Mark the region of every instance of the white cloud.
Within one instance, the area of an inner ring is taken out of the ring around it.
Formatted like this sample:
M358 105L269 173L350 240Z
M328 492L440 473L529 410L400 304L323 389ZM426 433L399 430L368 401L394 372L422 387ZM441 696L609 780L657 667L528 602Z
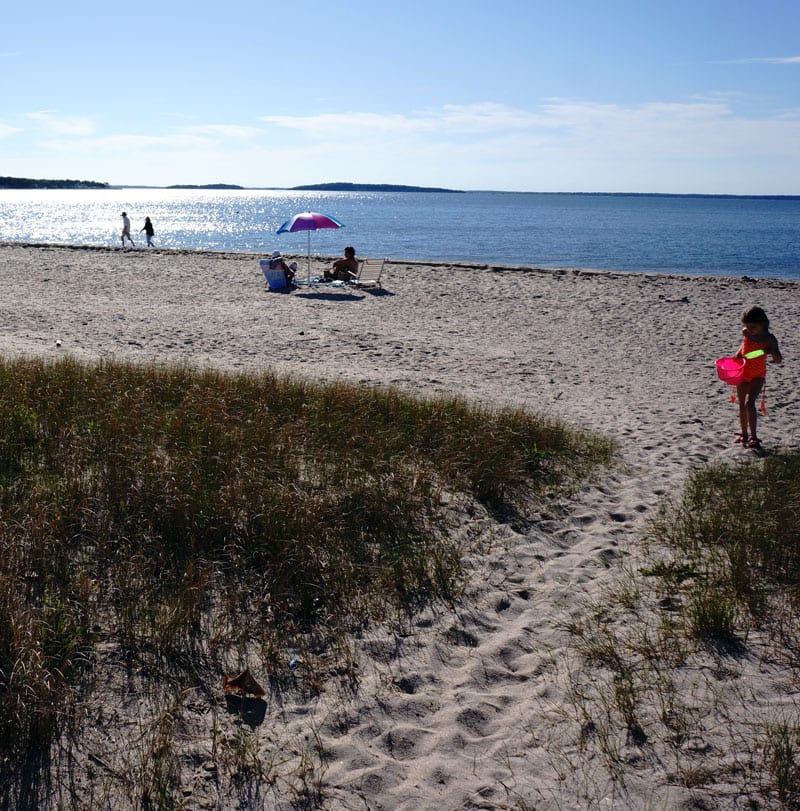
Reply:
M39 111L26 114L28 118L39 123L48 131L58 135L77 136L87 136L92 134L95 128L93 122L89 119L75 116L69 117L58 117L52 114L55 111Z
M524 145L530 148L613 155L637 153L656 160L662 157L687 155L694 159L701 154L714 157L751 148L783 150L795 154L799 136L794 113L785 111L773 118L749 119L738 117L731 106L723 100L697 100L680 103L654 102L637 105L620 105L553 98L531 111L491 103L465 106L451 105L421 113L384 115L361 112L312 116L266 116L263 120L278 127L296 131L318 146L357 144L359 150L370 144L377 148L391 145L404 150L436 144L467 145L472 149L490 148L494 144L514 145L520 151L518 159L526 159Z
M223 138L243 140L251 139L260 135L263 131L258 128L249 126L231 125L220 124L222 125L201 125L190 127L188 132L201 135L218 136Z
M735 60L728 60L717 64L796 64L800 64L800 56L792 56L790 57L764 57L746 58Z
M295 175L287 183L324 179L425 183L457 187L533 190L601 190L731 193L787 193L786 189L800 182L800 120L791 112L747 119L722 98L632 105L607 104L553 97L531 111L494 104L461 106L451 105L420 113L382 115L355 112L340 116L268 117L267 121L305 136L274 150L263 165L280 167L280 172ZM304 180L294 180L302 171ZM321 172L319 167L336 167Z
M309 116L263 116L261 120L276 127L296 131L310 138L320 138L336 140L344 140L359 139L375 133L394 133L400 131L408 132L415 127L408 118L400 114L386 115L362 112L346 112L334 114L324 114Z
M20 129L7 124L0 123L0 138L7 137L11 136L21 131Z
M64 150L86 152L104 152L113 153L123 156L133 153L148 152L153 150L164 151L184 151L211 148L216 145L216 140L189 133L180 133L166 136L150 136L130 134L122 134L93 138L74 140L51 139L41 142L42 147L59 151Z
M652 103L635 106L626 106L565 99L549 99L534 112L492 103L465 106L447 105L440 109L411 114L381 114L358 112L309 116L265 116L263 120L278 127L294 130L310 138L328 142L362 141L386 136L406 138L410 136L443 138L472 136L478 139L512 133L525 133L561 137L595 132L601 129L659 124L683 125L687 123L721 119L730 116L730 108L722 102Z
M104 136L67 139L63 137L46 139L40 142L42 147L52 150L68 150L80 152L106 152L117 153L122 155L143 152L151 153L155 151L170 152L222 149L221 141L228 140L241 141L251 139L262 133L258 128L234 125L199 125L177 132L160 135L118 134ZM57 135L72 135L77 133L62 130L54 132Z
M767 58L756 60L755 61L765 62L773 64L800 64L800 56L795 56L793 57L783 57Z
M362 140L377 136L400 137L434 135L465 135L487 133L503 129L523 129L536 123L538 119L536 115L526 111L494 103L484 103L471 105L444 105L441 109L421 111L407 114L381 114L355 111L309 116L263 116L261 120L277 127L296 131L310 138L340 141Z
M652 191L728 193L792 193L800 183L800 110L786 110L756 117L743 114L737 96L721 94L678 102L654 102L632 105L591 102L579 99L551 98L528 110L501 104L445 105L436 109L384 114L366 111L306 116L265 116L263 128L227 124L199 125L160 135L119 134L100 137L57 137L45 141L50 160L68 162L73 175L81 165L85 176L101 176L113 182L159 184L206 181L202 174L213 166L215 179L250 186L266 185L289 186L322 181L391 182L455 187L556 191Z

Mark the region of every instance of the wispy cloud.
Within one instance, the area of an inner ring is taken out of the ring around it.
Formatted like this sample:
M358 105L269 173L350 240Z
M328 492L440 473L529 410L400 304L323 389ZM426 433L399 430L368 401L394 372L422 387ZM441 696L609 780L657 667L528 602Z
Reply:
M380 133L408 132L419 127L421 123L402 114L381 114L351 111L339 113L304 116L273 115L260 117L262 121L275 127L294 131L311 138L322 138L336 140L360 139L371 134Z
M563 150L571 146L588 151L602 150L612 153L633 149L652 156L654 143L671 155L702 149L710 154L725 146L725 138L741 138L745 132L761 131L771 143L789 136L785 129L793 126L785 111L778 117L755 120L737 116L730 102L723 99L697 99L682 103L655 102L638 105L619 105L553 97L531 111L492 103L465 106L447 105L439 109L407 114L381 114L353 112L312 116L265 116L262 120L275 127L296 131L311 142L326 144L400 143L403 149L422 143L430 144L445 143L476 145L512 139Z
M83 132L77 127L49 127L51 134L56 137L47 138L40 143L43 147L55 150L69 149L77 151L121 152L184 151L223 149L226 141L245 141L257 137L263 131L256 127L219 124L221 125L201 125L188 127L177 132L155 135L128 134L122 133L93 137L93 132L89 130ZM48 117L46 120L50 125L53 121ZM36 116L49 116L45 112ZM85 136L71 138L66 136Z
M70 160L70 166L86 166L85 174L119 175L121 154L128 177L151 183L197 182L198 172L213 166L217 177L247 185L286 185L344 178L365 182L417 182L458 187L489 188L557 190L700 191L715 192L782 191L800 176L797 147L800 142L800 108L750 115L735 95L720 94L681 101L625 105L566 98L549 98L528 109L491 102L386 113L355 111L302 116L264 115L262 127L223 123L190 126L150 135L124 133L75 136L75 129L54 133L38 143L52 160ZM47 122L56 116L44 112Z
M791 56L789 57L761 57L745 58L733 60L727 60L720 62L716 62L715 64L796 64L800 65L800 56Z
M445 105L441 108L407 113L383 114L353 111L307 116L284 116L276 115L264 116L260 119L271 126L295 131L311 139L320 139L328 141L363 141L379 136L392 140L414 136L431 136L450 137L487 135L497 131L522 130L539 125L546 125L539 114L495 103L482 103L470 105Z
M11 136L21 131L19 128L4 124L0 122L0 138L7 137Z
M187 132L203 135L216 136L229 139L244 140L255 138L263 132L260 128L250 126L230 125L223 124L213 125L209 124L190 127Z
M27 118L40 124L49 132L59 135L74 136L87 136L92 134L95 129L94 124L90 119L76 116L61 117L54 115L54 111L39 111L27 113Z
M116 153L134 153L158 151L187 151L213 148L217 145L215 140L195 134L187 133L181 133L172 135L150 136L132 134L119 134L100 137L69 140L54 138L42 142L42 146L49 149L79 151L88 153L97 152Z
M264 117L264 122L302 134L273 154L273 160L280 166L326 165L357 167L360 176L413 175L414 167L436 167L437 183L458 186L458 178L468 173L476 187L491 188L566 189L602 188L691 190L725 190L710 184L710 167L729 166L733 177L742 177L757 157L767 155L788 173L796 172L800 121L785 113L751 119L738 112L732 101L710 99L625 105L593 102L579 99L552 98L529 110L496 104L448 105L439 109L405 114L346 113L341 115Z

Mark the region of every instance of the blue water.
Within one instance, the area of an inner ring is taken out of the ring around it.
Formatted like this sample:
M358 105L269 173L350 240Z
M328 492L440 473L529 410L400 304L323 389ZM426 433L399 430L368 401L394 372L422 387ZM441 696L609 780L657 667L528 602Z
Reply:
M321 211L345 223L345 229L311 233L311 254L338 255L347 243L355 246L359 255L417 260L483 262L491 264L551 267L585 267L616 270L765 277L800 278L800 199L591 195L490 192L470 192L465 194L118 189L110 190L0 190L0 240L118 246L122 209L130 215L135 239L147 215L154 221L157 247L266 252L278 248L285 253L306 254L308 235L274 233L292 214L306 210ZM144 245L144 234L136 242Z

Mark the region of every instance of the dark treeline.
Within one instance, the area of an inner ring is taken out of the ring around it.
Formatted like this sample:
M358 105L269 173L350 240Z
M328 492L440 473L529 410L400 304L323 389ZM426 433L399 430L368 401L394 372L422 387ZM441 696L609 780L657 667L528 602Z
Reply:
M325 183L305 185L293 187L289 190L340 191L366 191L389 192L431 192L462 193L458 190L445 188L414 186L391 184L372 184L341 182L335 182L331 183Z
M20 178L0 176L0 188L7 189L51 189L74 188L109 188L109 184L100 182L68 179L64 180Z

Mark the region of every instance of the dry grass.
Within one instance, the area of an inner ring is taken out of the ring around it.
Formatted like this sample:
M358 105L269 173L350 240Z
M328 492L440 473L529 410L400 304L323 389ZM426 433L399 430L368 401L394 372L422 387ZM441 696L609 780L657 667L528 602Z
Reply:
M188 696L218 682L227 662L244 666L256 650L261 669L286 681L288 652L296 652L302 667L290 673L292 688L308 696L320 690L333 672L357 685L357 663L347 639L366 625L432 602L457 600L463 582L462 551L449 533L446 504L455 497L478 500L493 510L509 511L522 501L568 484L611 455L610 444L520 410L484 408L456 399L420 399L391 390L299 382L269 374L234 375L180 368L19 360L0 365L0 808L46 807L54 802L48 779L53 745L80 733L82 709L96 684L99 651L113 651L130 673L129 683L110 687L125 693L135 679L153 707L153 722L141 735L140 767L125 774L101 764L109 798L120 789L142 807L177 808L173 727ZM268 785L278 771L254 763L249 732L233 747L236 778L249 786L253 774ZM318 777L308 762L291 789L313 806ZM58 807L70 807L78 794L60 788Z
M769 456L757 462L735 466L711 465L692 476L681 499L665 505L646 537L649 562L614 594L588 608L582 619L569 624L579 662L573 666L572 707L581 729L592 731L582 742L589 754L600 754L607 774L622 793L636 768L657 758L671 767L663 779L696 792L706 790L709 798L738 798L753 808L796 809L800 798L800 710L792 700L800 673L800 454ZM762 700L773 689L778 700L775 709Z

